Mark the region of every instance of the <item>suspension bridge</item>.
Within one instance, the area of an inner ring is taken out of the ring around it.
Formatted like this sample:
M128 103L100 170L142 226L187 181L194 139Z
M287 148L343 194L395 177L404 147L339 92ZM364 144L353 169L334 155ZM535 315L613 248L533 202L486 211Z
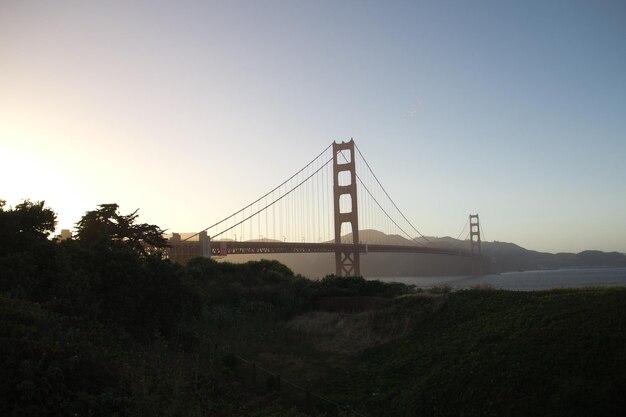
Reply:
M381 183L352 138L349 142L333 143L305 166L282 183L250 204L201 231L182 238L180 234L174 233L170 239L167 256L174 261L183 263L197 256L258 255L288 253L335 253L335 275L340 276L360 276L360 255L367 253L418 253L454 256L471 258L474 272L479 274L481 262L480 229L478 215L470 215L463 231L469 223L469 247L465 248L438 245L419 232L399 208Z

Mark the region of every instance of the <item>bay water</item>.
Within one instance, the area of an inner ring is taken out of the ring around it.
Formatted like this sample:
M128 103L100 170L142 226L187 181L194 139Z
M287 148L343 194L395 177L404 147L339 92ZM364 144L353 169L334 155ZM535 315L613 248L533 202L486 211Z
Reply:
M591 286L626 286L626 268L580 268L576 269L541 270L535 271L513 272L480 276L409 277L370 277L366 279L377 279L388 282L399 282L409 285L414 285L419 288L431 288L435 286L448 286L454 289L464 289L484 286L499 289L523 291L543 290L557 288L577 288Z

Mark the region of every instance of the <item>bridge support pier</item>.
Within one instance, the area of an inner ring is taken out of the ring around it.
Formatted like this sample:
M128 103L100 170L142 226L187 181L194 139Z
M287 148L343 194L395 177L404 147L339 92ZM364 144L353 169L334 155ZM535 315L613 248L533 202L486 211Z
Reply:
M206 231L203 231L199 233L199 241L201 246L202 254L203 257L211 257L210 237L208 236Z
M353 246L335 252L336 276L360 276L360 254L358 249L359 239L357 195L355 161L354 142L352 138L349 142L333 143L332 147L333 153L333 176L335 243L341 244L342 225L347 222L351 227ZM341 198L344 194L351 201L341 204ZM349 175L340 175L346 171Z

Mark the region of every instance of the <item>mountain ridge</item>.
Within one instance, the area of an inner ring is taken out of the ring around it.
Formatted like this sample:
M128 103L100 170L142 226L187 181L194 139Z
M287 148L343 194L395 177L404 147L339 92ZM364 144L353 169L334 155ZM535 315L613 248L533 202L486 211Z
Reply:
M626 267L626 255L618 252L604 252L596 250L588 250L577 253L560 252L555 254L527 249L512 242L484 241L481 244L482 253L486 260L486 273L494 273L543 269L577 268L592 267ZM361 253L361 274L366 277L393 276L423 276L468 275L472 274L472 266L469 258L440 255L388 253ZM458 240L449 236L439 237L419 237L411 240L398 235L388 235L377 230L366 229L358 231L360 242L395 245L419 245L470 250L469 240ZM297 254L274 254L270 257L286 264L296 272L309 277L321 277L334 272L334 254L309 254L305 257ZM257 259L259 256L235 255L225 259L229 261L240 262ZM342 243L352 243L352 234L342 235Z

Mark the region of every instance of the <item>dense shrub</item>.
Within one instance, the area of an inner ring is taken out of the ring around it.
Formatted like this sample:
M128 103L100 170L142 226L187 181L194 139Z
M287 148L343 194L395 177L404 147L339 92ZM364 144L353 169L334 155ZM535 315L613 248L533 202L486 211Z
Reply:
M212 307L208 310L215 310L215 306L228 306L230 310L247 311L255 310L260 313L272 314L278 317L289 317L311 308L313 299L315 295L315 282L296 275L286 266L277 261L269 260L253 261L242 264L234 264L226 262L217 262L213 260L204 258L197 258L191 260L187 266L188 273L194 284L202 295L205 304Z
M409 287L401 283L387 283L376 280L366 280L361 277L338 277L334 275L329 275L321 280L318 285L319 291L319 295L328 296L370 296L393 297L409 293L414 291L412 287Z

